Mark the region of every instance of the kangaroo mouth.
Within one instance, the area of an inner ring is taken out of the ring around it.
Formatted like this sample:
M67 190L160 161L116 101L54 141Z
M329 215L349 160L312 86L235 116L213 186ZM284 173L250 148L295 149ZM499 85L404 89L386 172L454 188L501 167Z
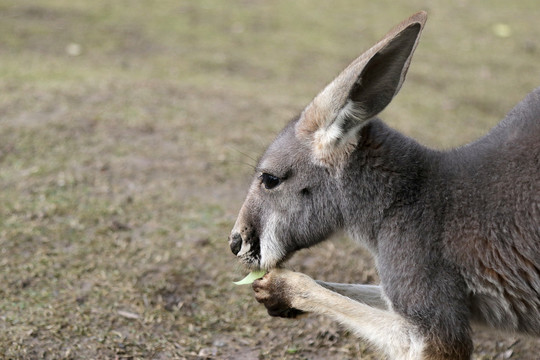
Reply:
M275 268L280 268L289 260L290 260L297 251L303 249L300 247L292 249L287 249L281 253L275 254L276 253L268 254L262 254L260 253L255 255L254 258L257 268L264 269L268 271Z
M250 251L238 257L240 258L238 260L250 270L256 270L263 269L269 271L274 268L279 268L294 255L294 252L289 253L277 259L274 259L270 261L264 261L261 256L260 252Z
M276 236L260 238L256 236L249 237L231 236L230 241L231 249L236 256L239 262L251 270L256 270L261 269L270 270L274 268L280 267L294 255L299 250L304 248L304 246L299 246L299 241L278 241Z
M246 242L243 242L240 250L236 255L241 263L251 270L256 270L260 268L260 262L261 258L260 251L260 247L258 243L254 244Z

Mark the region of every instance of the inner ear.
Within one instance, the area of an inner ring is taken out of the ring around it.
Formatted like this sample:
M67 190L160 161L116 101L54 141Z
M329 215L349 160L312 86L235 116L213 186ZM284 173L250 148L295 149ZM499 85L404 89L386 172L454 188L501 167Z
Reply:
M358 105L364 113L364 116L368 119L375 116L384 109L398 92L406 72L421 26L419 23L413 23L401 32L387 45L373 56L365 66L350 91L348 98Z

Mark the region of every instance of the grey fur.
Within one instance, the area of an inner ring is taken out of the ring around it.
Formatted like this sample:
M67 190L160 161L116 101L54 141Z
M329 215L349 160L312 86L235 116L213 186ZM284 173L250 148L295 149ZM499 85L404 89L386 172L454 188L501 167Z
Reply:
M330 284L319 282L323 287L380 309L389 309L407 319L422 335L426 344L424 351L425 358L468 358L471 353L470 322L477 322L502 329L540 336L540 88L533 91L484 137L472 143L450 151L431 150L390 128L374 116L382 110L399 89L408 67L402 60L411 56L420 30L412 36L390 35L391 48L404 48L386 58L382 55L389 44L370 58L378 57L377 71L366 79L364 71L371 70L367 63L348 95L367 117L344 120L342 132L355 131L356 143L344 158L323 163L314 156L313 143L300 136L298 129L308 120L302 115L288 124L263 155L249 193L230 238L231 247L236 255L242 247L249 250L240 253L241 261L251 267L276 268L295 251L321 242L337 231L343 230L369 248L375 258L382 286ZM274 189L266 189L259 178L261 173L269 173L282 180ZM369 101L365 101L363 90L368 88ZM377 83L382 77L385 82L382 87ZM265 255L260 252L269 251L274 255Z

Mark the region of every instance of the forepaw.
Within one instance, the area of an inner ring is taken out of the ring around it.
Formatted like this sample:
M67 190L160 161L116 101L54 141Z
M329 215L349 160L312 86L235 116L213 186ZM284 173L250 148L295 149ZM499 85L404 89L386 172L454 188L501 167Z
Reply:
M297 273L288 270L276 269L268 273L262 278L254 282L252 286L255 293L255 297L258 302L263 304L267 309L269 315L279 317L290 318L294 318L306 312L300 308L302 298L305 297L305 286L301 286L303 282L314 282L310 278L303 274Z

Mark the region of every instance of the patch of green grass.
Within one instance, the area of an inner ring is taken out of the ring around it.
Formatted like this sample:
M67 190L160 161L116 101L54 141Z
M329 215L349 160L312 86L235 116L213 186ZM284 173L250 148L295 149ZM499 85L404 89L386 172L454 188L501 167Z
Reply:
M226 239L245 194L256 159L283 125L303 108L317 92L351 61L383 35L393 25L419 9L428 9L430 18L404 88L383 116L390 124L430 145L452 147L477 137L496 123L517 101L538 84L539 27L536 15L537 1L475 3L363 1L229 1L207 0L194 2L90 1L59 0L26 2L0 0L0 256L0 353L7 358L151 358L182 359L213 358L373 358L371 350L327 319L309 318L295 322L270 318L254 300L250 289L231 284L245 273L228 250ZM308 274L334 281L376 282L372 259L343 238L297 255L290 265ZM504 350L507 339L495 346L484 340L481 352L495 355ZM514 353L537 354L538 343L522 341ZM493 31L493 24L506 23L513 31L509 38L500 38ZM79 44L81 54L68 54L71 44Z

